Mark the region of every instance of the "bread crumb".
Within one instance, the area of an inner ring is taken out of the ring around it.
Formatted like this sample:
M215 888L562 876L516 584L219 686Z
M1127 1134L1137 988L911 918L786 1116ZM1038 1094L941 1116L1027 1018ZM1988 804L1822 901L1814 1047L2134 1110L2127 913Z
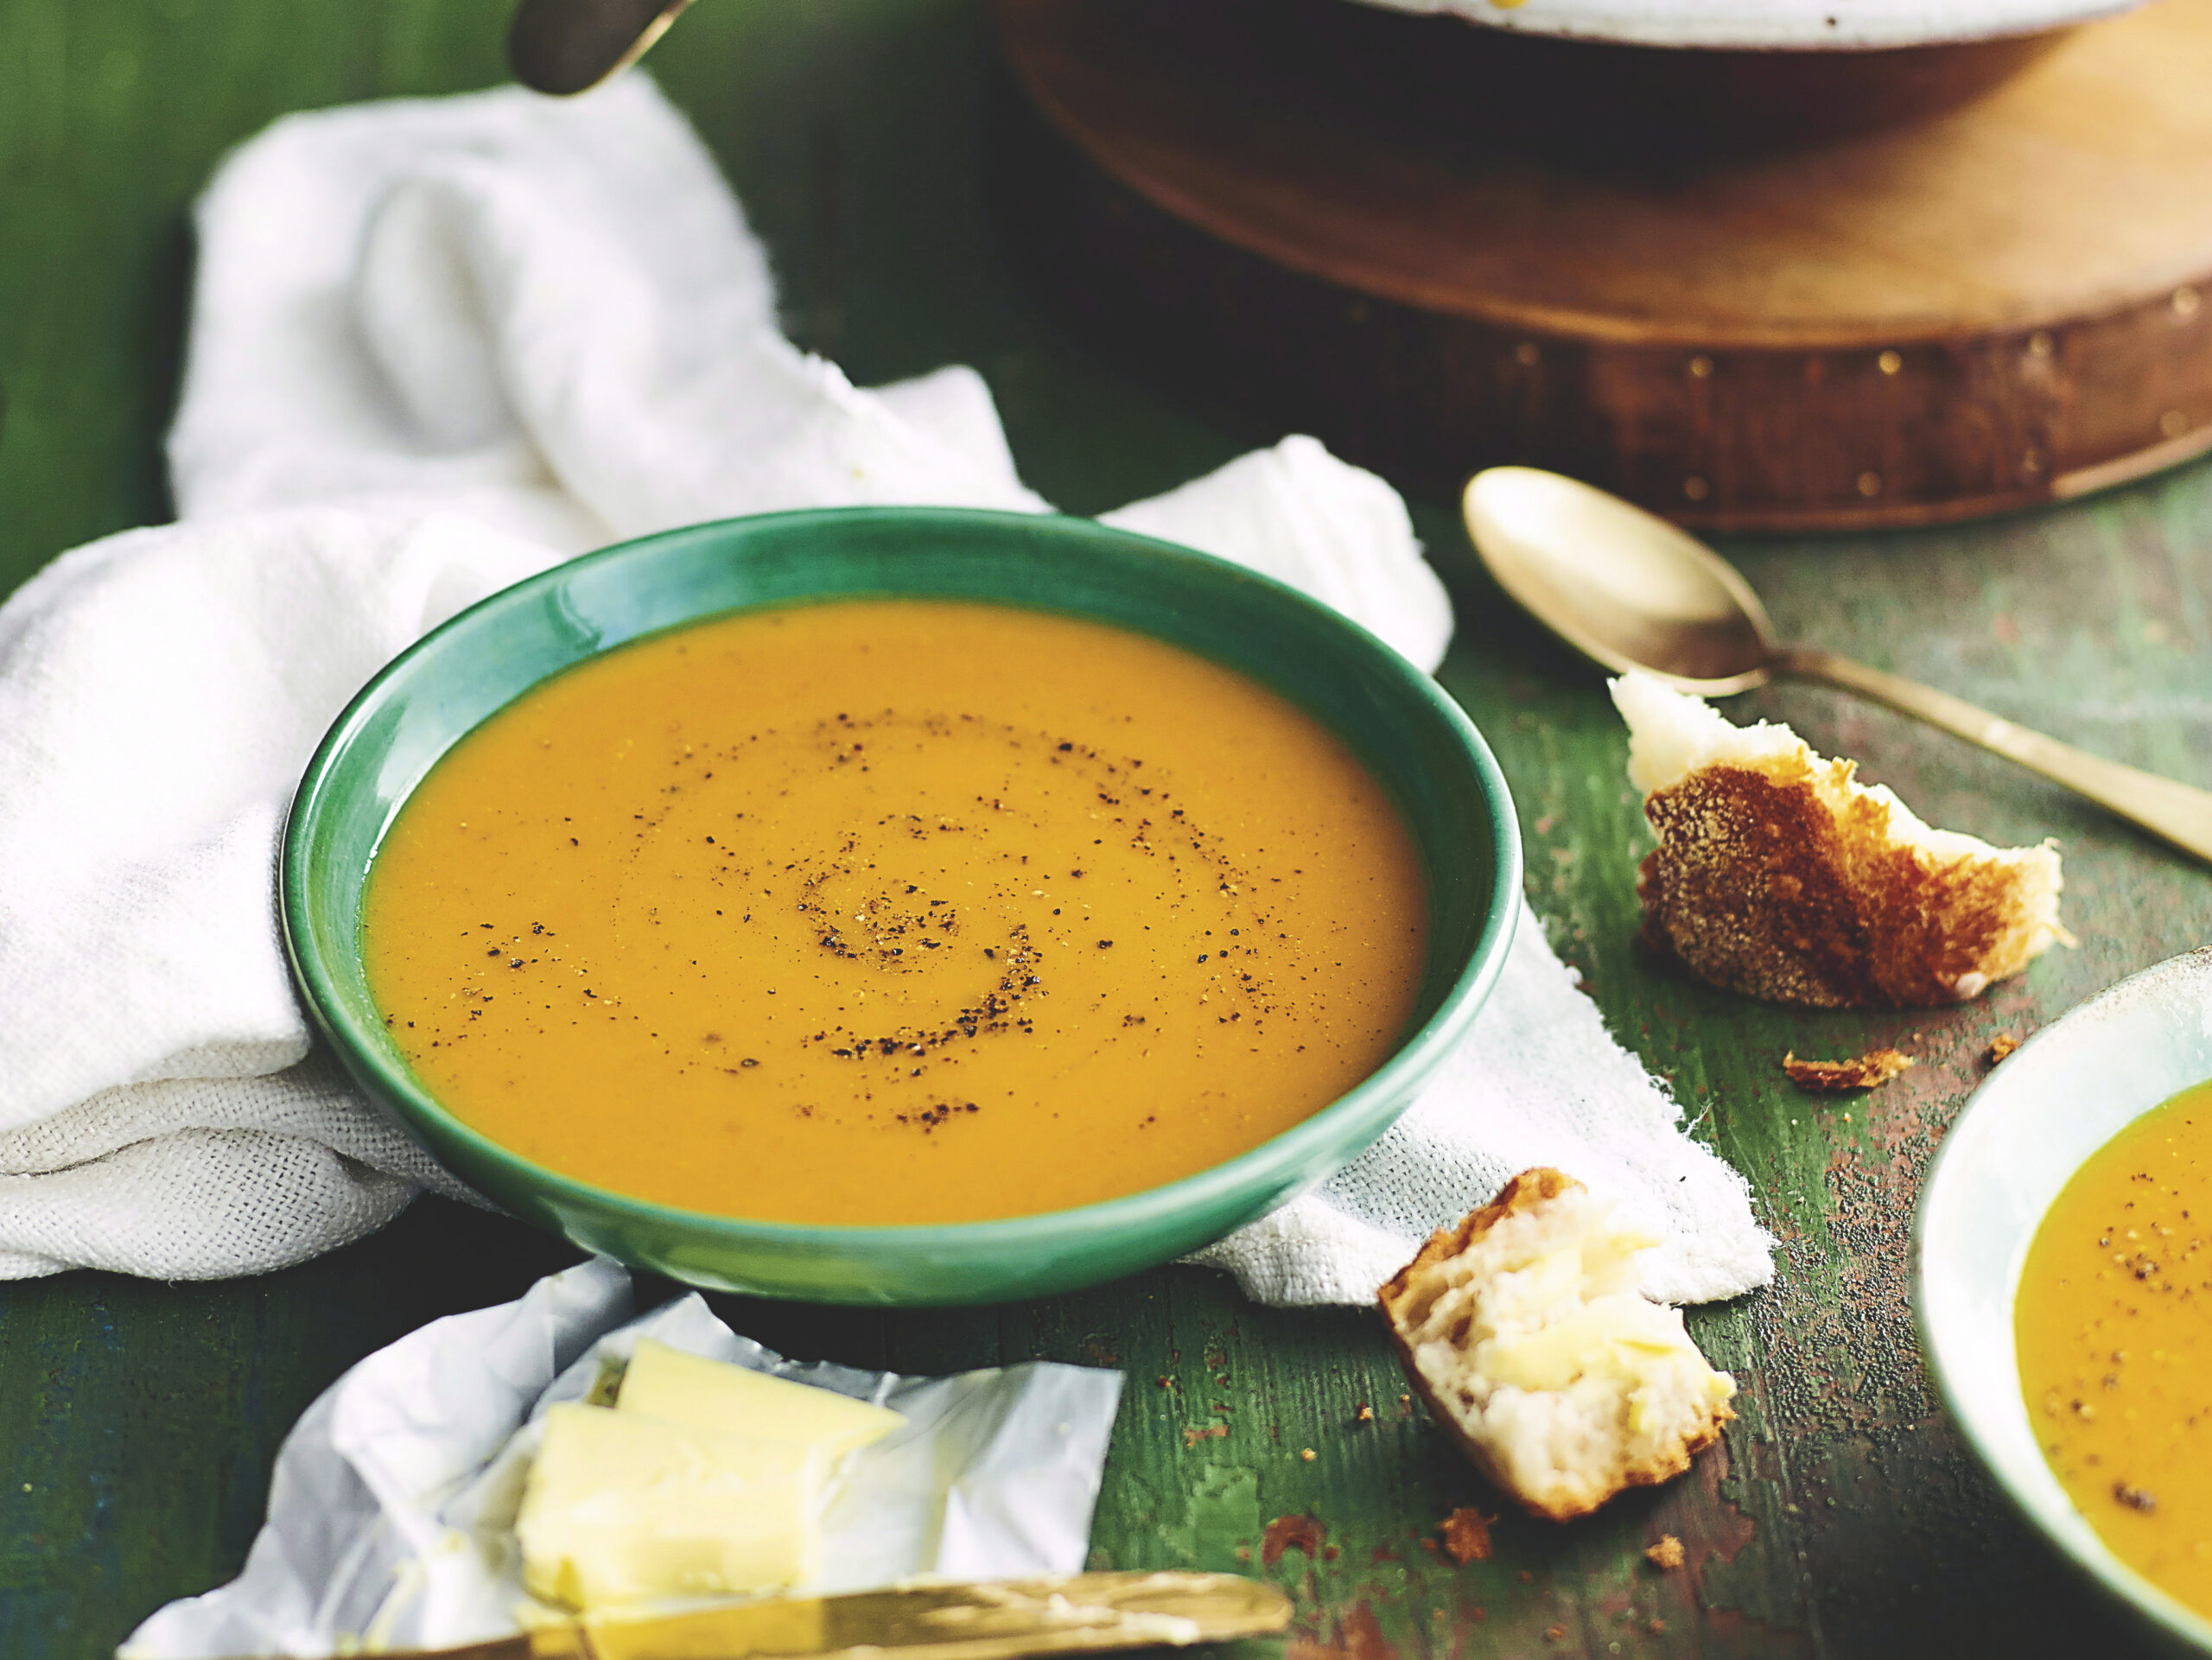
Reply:
M1644 1555L1654 1566L1663 1570L1671 1570L1682 1568L1685 1559L1684 1549L1680 1538L1671 1534L1666 1534L1645 1550Z
M1474 1561L1489 1561L1493 1551L1489 1523L1493 1520L1471 1507L1459 1507L1444 1519L1440 1530L1445 1549L1455 1561L1462 1565Z
M1915 1065L1914 1059L1892 1048L1882 1048L1843 1061L1798 1061L1793 1052L1786 1053L1782 1065L1787 1074L1801 1089L1817 1093L1875 1089Z
M2055 942L2073 943L2060 920L2061 863L2053 844L2006 849L1926 824L1887 788L1858 784L1853 760L1819 757L1785 725L1734 726L1704 703L1643 673L1612 681L1611 694L1630 731L1630 774L1659 843L1638 872L1647 938L1704 982L1765 1001L1829 1007L1935 1005L1966 1000L2021 970Z
M1313 1461L1317 1456L1315 1450L1310 1447L1301 1449L1300 1455L1302 1461Z
M1376 1416L1372 1406L1362 1402L1357 1408L1356 1421L1362 1422L1374 1421Z
M1492 1482L1534 1514L1562 1522L1588 1513L1629 1485L1654 1485L1684 1472L1694 1453L1717 1440L1736 1385L1708 1364L1687 1334L1680 1310L1647 1301L1640 1293L1642 1257L1658 1241L1615 1224L1610 1205L1560 1171L1539 1167L1517 1174L1487 1206L1431 1237L1414 1260L1377 1293L1403 1366L1437 1422Z
M1557 1643L1563 1640L1566 1634L1564 1625L1555 1625L1546 1629L1543 1634L1544 1638L1548 1642Z
M1995 1035L1988 1046L1985 1058L1986 1064L1993 1066L2003 1060L2020 1046L2020 1040L2011 1032L2001 1032Z

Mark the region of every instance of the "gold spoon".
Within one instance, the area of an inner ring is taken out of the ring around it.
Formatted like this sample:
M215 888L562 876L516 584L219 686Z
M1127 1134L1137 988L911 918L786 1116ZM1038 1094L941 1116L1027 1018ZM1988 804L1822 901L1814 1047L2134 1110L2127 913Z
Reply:
M691 0L520 0L511 22L507 42L509 64L518 80L537 92L563 96L583 92L635 63L661 36Z
M1643 670L1683 691L1719 697L1757 688L1779 675L1822 682L1859 693L2018 762L2199 857L2212 862L2212 793L2088 754L1999 717L1949 695L1815 648L1782 646L1758 596L1733 567L1688 534L1604 491L1529 467L1499 467L1478 474L1466 487L1462 506L1467 529L1485 565L1506 592L1569 645L1611 671Z

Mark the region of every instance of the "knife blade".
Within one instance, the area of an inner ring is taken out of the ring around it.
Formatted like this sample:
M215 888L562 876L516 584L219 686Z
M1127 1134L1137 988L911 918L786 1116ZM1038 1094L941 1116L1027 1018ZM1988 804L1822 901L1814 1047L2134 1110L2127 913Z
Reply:
M1274 1586L1235 1574L1122 1571L995 1582L916 1586L821 1598L782 1598L641 1618L587 1614L500 1639L440 1650L387 1654L385 1660L772 1660L783 1657L889 1657L889 1660L993 1660L1216 1641L1279 1633L1290 1623L1291 1600Z

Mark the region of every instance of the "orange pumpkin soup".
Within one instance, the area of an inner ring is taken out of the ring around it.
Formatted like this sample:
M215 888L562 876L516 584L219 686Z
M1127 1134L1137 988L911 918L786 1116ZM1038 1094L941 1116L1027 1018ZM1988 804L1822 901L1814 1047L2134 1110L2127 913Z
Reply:
M2024 1266L2014 1314L2022 1383L2033 1425L2052 1468L2081 1512L2118 1557L2191 1608L2212 1615L2212 1083L2193 1088L2136 1121L2092 1156L2063 1191L2039 1227Z
M1294 1125L1369 1075L1396 1046L1412 1012L1425 954L1425 888L1414 846L1383 791L1338 739L1281 697L1235 673L1150 638L1080 620L977 603L867 599L807 605L697 623L593 658L524 695L455 746L404 805L370 871L362 930L372 989L411 1067L448 1110L505 1148L557 1171L654 1202L753 1218L838 1225L952 1222L1044 1212L1134 1193L1219 1164Z

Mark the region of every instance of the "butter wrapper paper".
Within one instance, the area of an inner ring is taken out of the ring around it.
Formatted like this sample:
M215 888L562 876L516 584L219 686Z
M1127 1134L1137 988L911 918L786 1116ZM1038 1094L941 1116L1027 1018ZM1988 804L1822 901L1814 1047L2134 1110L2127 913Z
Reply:
M1090 1523L1122 1381L1118 1372L1040 1362L931 1379L790 1362L728 1330L694 1293L634 1319L629 1274L599 1259L543 1280L517 1302L439 1320L365 1358L324 1393L296 1423L276 1459L267 1519L235 1581L158 1610L122 1646L119 1660L207 1660L207 1657L322 1656L449 1645L513 1634L531 1611L512 1525L548 1407L585 1398L640 1337L892 1408L908 1418L903 1428L847 1459L824 1518L823 1571L809 1593L855 1591L920 1576L975 1580L1081 1570L1086 1561Z

